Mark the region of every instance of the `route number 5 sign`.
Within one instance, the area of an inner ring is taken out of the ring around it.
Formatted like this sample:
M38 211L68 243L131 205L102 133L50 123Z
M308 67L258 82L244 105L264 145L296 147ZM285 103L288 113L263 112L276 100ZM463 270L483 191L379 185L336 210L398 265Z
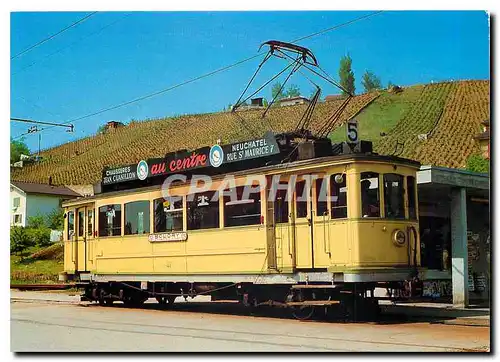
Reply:
M353 119L347 122L346 133L347 131L347 142L350 143L356 144L359 142L358 133L358 124L357 120Z

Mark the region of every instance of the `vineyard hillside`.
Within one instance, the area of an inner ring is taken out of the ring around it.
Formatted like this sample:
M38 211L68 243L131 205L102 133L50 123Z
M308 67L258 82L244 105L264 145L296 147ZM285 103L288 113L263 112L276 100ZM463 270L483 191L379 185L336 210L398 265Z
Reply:
M358 120L361 138L373 141L376 153L392 154L415 159L421 163L448 167L463 168L469 155L480 152L473 137L481 131L481 121L490 118L490 81L479 80L450 82L405 87L399 92L381 91L356 96L344 111L330 136L333 141L345 140L344 123L353 116ZM267 129L279 132L293 129L306 109L306 104L286 107L272 107L265 119L261 118L262 111L250 110L233 113L227 112L182 116L138 122L132 122L128 125L110 132L85 138L43 151L43 162L12 170L10 178L21 181L47 183L50 175L54 184L91 184L99 181L103 167L135 163L142 159L161 157L166 153L181 149L192 149L213 144L219 139L224 143L260 137ZM310 123L311 130L319 130L329 116L338 109L342 101L338 99L318 104Z

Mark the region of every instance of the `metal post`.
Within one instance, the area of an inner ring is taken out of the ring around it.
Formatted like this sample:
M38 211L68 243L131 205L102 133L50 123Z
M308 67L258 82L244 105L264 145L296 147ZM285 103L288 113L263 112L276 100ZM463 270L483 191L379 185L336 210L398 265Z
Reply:
M460 188L458 189L452 189L451 196L451 232L452 254L452 281L453 303L454 307L468 307L468 261L467 238L467 229L466 188Z

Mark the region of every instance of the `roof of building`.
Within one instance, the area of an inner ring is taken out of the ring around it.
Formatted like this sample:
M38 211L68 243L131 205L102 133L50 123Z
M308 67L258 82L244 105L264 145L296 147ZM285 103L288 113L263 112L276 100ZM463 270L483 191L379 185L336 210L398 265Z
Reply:
M46 184L32 183L16 181L11 181L11 185L12 185L20 189L26 193L44 194L51 195L55 195L73 197L77 197L81 196L81 195L72 190L65 186L55 186Z
M288 97L280 99L280 102L283 102L292 100L296 100L303 99L301 100L311 101L307 98L302 96L297 96L293 97Z

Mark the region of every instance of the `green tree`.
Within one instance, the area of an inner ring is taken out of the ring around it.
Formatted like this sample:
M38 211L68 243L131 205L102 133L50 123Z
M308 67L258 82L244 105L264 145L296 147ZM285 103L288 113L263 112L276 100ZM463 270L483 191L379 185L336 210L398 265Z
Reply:
M37 215L28 217L28 227L33 229L45 227L46 225L46 221L44 216L39 214Z
M57 230L63 230L64 224L64 210L61 208L55 208L47 215L46 220L48 229Z
M102 134L106 133L106 124L102 124L104 125L99 126L97 132L97 134Z
M391 81L389 81L387 87L389 89L393 87L394 86L396 85Z
M362 82L365 92L372 92L370 91L381 89L381 82L380 78L376 76L373 72L367 70L363 75Z
M266 107L268 106L268 102L266 98L263 98L263 106Z
M272 87L272 91L271 89L273 100L276 96L276 101L278 101L283 98L285 97L285 95L282 89L281 90L282 85L280 82L276 82Z
M342 91L344 95L351 94L355 94L355 81L354 74L352 70L352 58L348 55L346 55L341 58L340 63L339 72L340 84L346 91Z
M290 84L285 94L286 97L297 97L301 95L301 93L300 89L297 85L293 84Z
M10 232L10 250L11 254L18 254L23 252L29 247L34 245L33 240L25 228L21 226L12 226Z
M484 173L489 173L489 160L488 160L481 155L477 154L473 154L475 155L472 155L467 159L466 168L468 171Z
M10 147L10 162L11 164L20 160L21 153L22 154L29 155L30 151L28 147L24 142L24 139L16 140L12 140L11 138Z

